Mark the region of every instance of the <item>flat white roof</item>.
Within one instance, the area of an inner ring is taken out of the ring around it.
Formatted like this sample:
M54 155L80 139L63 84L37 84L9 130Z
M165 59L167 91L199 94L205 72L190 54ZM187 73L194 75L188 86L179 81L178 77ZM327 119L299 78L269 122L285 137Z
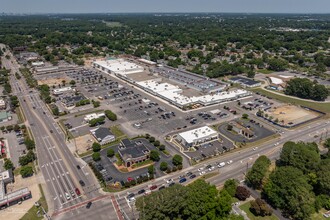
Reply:
M223 100L232 99L236 98L241 95L248 95L249 93L245 90L239 89L232 91L219 92L217 93L204 95L202 96L194 96L190 97L182 95L182 89L181 89L177 86L167 83L162 83L152 80L147 80L149 81L145 81L137 82L137 84L158 94L163 97L181 105L187 105L187 104L200 102L201 103L206 104L214 102L219 102Z
M85 121L89 121L93 119L96 119L101 117L105 117L105 113L97 113L99 114L95 113L93 113L91 114L85 115L84 119Z
M156 62L151 61L146 59L140 58L142 59L137 59L141 62L142 62L152 65L156 65Z
M283 80L275 77L269 77L272 83L276 84L276 85L284 83L283 82Z
M294 76L282 75L278 75L282 78L286 78L284 79L292 78Z
M55 89L54 88L54 93L58 93L70 91L73 89L70 87L61 87L63 88Z
M208 126L205 126L198 128L184 132L177 134L182 138L188 143L194 143L194 142L202 139L207 138L211 136L216 136L217 134L217 132L209 127Z
M94 63L101 66L102 67L115 73L123 75L142 72L144 71L144 68L134 63L126 61L123 59L112 59L114 60L99 61L95 61Z

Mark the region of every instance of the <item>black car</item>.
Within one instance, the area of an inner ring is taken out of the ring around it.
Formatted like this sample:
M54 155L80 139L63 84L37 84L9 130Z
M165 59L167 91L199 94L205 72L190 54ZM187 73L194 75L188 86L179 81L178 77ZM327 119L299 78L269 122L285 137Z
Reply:
M194 174L190 176L190 179L192 179L196 177L196 175Z
M134 193L130 193L127 197L127 199L133 198L135 195Z
M145 189L142 189L138 191L138 194L141 194L145 193Z
M79 181L79 182L82 187L86 185L85 184L84 181L80 180Z
M160 188L159 186L159 190L161 190L165 189L165 186L161 186Z
M93 202L88 202L86 206L87 210L88 209L91 207L92 203Z
M76 166L78 170L82 168L78 165Z

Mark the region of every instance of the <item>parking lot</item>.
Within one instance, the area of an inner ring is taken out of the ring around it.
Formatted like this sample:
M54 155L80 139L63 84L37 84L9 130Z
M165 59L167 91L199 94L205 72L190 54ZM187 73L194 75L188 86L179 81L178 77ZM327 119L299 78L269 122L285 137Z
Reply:
M86 114L75 117L70 117L65 120L62 121L62 123L67 130L75 137L82 136L88 134L89 134L91 129L96 128L94 127L90 127L88 121L87 123L84 119L85 115ZM114 125L115 125L115 123L107 119L109 118L105 117L104 122L104 124L102 124L102 127L108 127L108 128ZM98 112L96 113L102 113L102 111ZM91 113L86 113L89 114Z
M199 161L209 158L213 156L218 156L216 155L222 154L231 150L235 148L235 147L231 141L224 137L221 137L221 141L217 140L203 144L197 147L193 147L197 150L193 152L185 152L185 154L186 154L194 160L198 162Z
M19 157L24 155L28 152L24 143L24 138L21 132L18 132L13 131L9 132L5 132L7 133L2 132L2 137L7 141L4 141L6 149L6 151L9 151L11 161L12 161L15 167L18 167L19 165L18 160L19 162Z
M252 142L265 138L274 134L275 134L275 132L267 128L262 124L252 119L244 120L240 119L236 119L235 121L243 125L254 133L253 137L248 139L242 135L237 133L237 132L230 131L227 129L229 124L230 123L225 123L221 124L218 128L220 133L222 134L233 141L238 142Z
M113 163L115 163L117 159L115 156L111 158L107 157L107 148L101 150L101 160L95 163L90 156L83 158L87 163L92 162L105 178L105 179L108 184L118 182L122 182L120 183L126 182L130 179L135 179L145 176L149 176L148 171L148 167L133 170L133 171L125 173L120 171L115 167ZM154 163L155 171L155 178L166 175L159 169L160 162L166 161L170 167L172 163L172 157L168 157L161 153L160 154L160 161ZM150 150L156 150L158 151L156 147L149 143L149 141L145 139L140 138L133 141L140 141ZM111 146L111 148L116 152L118 152L119 145Z

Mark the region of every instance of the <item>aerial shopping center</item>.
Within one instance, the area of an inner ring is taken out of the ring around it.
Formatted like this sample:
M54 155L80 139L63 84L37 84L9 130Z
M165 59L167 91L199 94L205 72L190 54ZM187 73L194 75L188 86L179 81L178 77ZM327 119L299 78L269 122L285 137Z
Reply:
M123 59L108 59L110 60L98 61L93 62L94 67L109 74L113 74L122 79L140 88L149 93L159 97L173 105L174 105L182 109L188 109L195 108L236 100L243 97L249 96L251 92L241 89L230 89L228 84L200 75L166 66L158 65L153 62L147 62L142 59L130 61Z

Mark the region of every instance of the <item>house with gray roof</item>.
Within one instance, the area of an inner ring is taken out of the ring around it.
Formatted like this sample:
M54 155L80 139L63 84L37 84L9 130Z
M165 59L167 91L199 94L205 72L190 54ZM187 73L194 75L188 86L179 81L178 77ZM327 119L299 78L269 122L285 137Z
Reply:
M107 128L103 127L99 127L99 128L94 129L90 131L93 136L98 142L99 144L104 145L111 142L115 140L115 135L111 133L111 131Z

